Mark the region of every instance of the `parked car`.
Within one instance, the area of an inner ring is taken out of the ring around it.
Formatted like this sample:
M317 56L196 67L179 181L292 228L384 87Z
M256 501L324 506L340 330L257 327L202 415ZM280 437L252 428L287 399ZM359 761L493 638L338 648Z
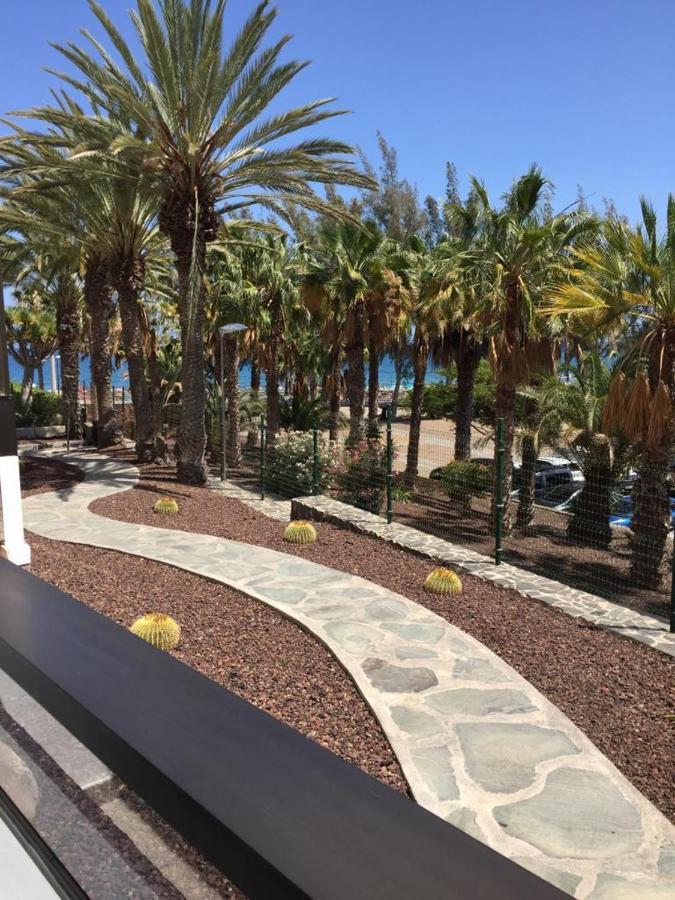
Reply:
M610 524L622 527L631 527L633 512L632 496L625 495L621 497L619 502L612 506L612 513L610 516ZM671 529L675 527L675 497L670 496L670 505Z
M573 508L574 504L581 493L585 482L572 481L557 485L537 500L537 504L559 512L570 512Z

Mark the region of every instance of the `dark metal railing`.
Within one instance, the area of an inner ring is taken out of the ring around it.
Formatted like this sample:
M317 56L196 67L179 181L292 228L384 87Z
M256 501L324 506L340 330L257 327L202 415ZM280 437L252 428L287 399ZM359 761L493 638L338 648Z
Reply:
M526 900L562 898L561 892L258 709L163 652L156 650L92 609L4 560L0 560L0 667L251 898L417 898Z

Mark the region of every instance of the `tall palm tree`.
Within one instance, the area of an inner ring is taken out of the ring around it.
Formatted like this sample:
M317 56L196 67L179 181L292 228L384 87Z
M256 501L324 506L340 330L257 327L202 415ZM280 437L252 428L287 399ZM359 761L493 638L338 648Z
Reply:
M90 6L123 64L117 65L92 37L88 51L73 44L57 47L82 77L60 76L86 96L96 110L130 126L109 143L106 129L98 138L98 148L111 150L153 179L158 199L160 228L169 238L177 269L183 365L183 397L179 438L178 478L183 481L201 484L205 479L205 387L203 326L204 310L203 280L207 244L217 238L219 215L258 204L279 211L287 201L314 209L326 206L311 185L340 183L368 187L373 183L350 163L351 148L340 142L318 138L287 144L285 138L338 114L324 99L261 119L285 86L305 67L304 63L278 61L288 36L265 48L261 47L277 14L265 0L254 9L227 53L224 49L223 26L225 0L138 0L132 19L140 46L140 53L128 44L100 6L91 0ZM93 126L88 147L97 145Z
M593 227L592 221L574 211L567 211L554 216L547 215L545 205L550 185L538 167L534 166L507 191L501 208L493 208L482 184L473 178L472 187L479 209L481 235L473 255L473 262L480 271L477 313L489 342L489 355L496 383L496 418L505 420L504 529L507 534L511 527L511 495L516 392L518 387L529 383L533 374L551 372L553 365L553 348L549 339L538 332L536 312L545 290L563 276L571 247Z
M346 375L347 393L350 405L350 428L347 441L351 446L359 443L365 436L364 422L365 370L364 358L368 329L368 302L375 293L387 294L387 271L393 285L395 275L383 267L378 254L383 238L375 223L357 224L349 221L322 228L316 248L305 259L300 267L306 300L311 305L322 307L326 313L324 337L335 349L332 381L339 380L339 356L336 347L343 345L348 368Z
M635 229L616 219L608 220L601 240L594 247L576 252L576 266L568 282L560 284L549 296L548 314L565 316L575 330L613 334L624 331L632 343L631 363L636 375L628 381L618 369L610 389L605 416L605 430L620 426L628 439L636 443L640 454L637 483L633 491L632 548L631 573L636 585L651 589L658 588L663 578L665 553L670 522L670 506L667 489L673 440L673 404L675 353L675 198L669 194L665 233L659 240L655 211L645 199L641 200L642 222Z
M402 276L410 297L411 317L414 333L412 350L413 382L405 475L411 479L418 474L419 448L427 369L431 356L440 362L447 359L447 345L445 341L448 321L447 313L448 283L445 277L439 278L434 270L435 251L429 251L421 238L413 237L409 241L395 270Z
M148 269L166 266L168 262L168 245L159 232L156 222L156 196L148 179L135 173L118 160L102 160L88 156L71 158L88 134L82 110L66 98L54 112L56 121L51 123L47 133L32 133L17 128L13 140L2 141L0 151L15 188L8 193L9 206L15 208L18 221L22 222L22 213L30 215L32 229L38 221L55 236L70 241L75 234L85 267L85 300L91 323L94 376L99 408L99 442L103 447L114 439L116 423L112 401L110 353L112 339L110 323L116 314L113 293L117 295L134 412L136 448L139 459L151 459L158 450L160 439L154 428L144 357L140 302ZM116 127L108 122L111 135L117 132Z

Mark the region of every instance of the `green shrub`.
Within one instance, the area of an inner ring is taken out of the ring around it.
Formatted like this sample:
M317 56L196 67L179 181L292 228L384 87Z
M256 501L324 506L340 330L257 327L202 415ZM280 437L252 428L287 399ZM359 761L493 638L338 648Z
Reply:
M268 454L265 482L266 487L270 492L289 497L307 496L313 492L313 436L311 432L292 432L285 435L280 435ZM319 435L319 487L322 491L330 486L336 451L324 436Z
M17 427L43 427L57 424L58 418L61 414L61 400L60 395L38 389L33 389L27 405L21 402L18 391L14 391Z
M437 477L443 484L447 491L449 497L453 502L458 503L463 507L468 509L472 497L486 494L490 492L492 484L492 473L489 467L476 462L466 461L453 461L438 472Z
M341 501L372 513L379 514L384 498L386 487L387 460L386 447L378 440L368 439L350 448L345 448L335 472L335 481L337 488L337 498Z

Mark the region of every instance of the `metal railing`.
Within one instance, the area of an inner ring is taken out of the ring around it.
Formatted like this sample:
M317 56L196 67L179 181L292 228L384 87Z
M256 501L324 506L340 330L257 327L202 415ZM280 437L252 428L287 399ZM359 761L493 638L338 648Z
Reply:
M47 583L0 559L0 667L228 878L252 898L390 898L399 897L521 900L525 898L563 898L558 890L260 710L170 656L146 644L110 620Z

